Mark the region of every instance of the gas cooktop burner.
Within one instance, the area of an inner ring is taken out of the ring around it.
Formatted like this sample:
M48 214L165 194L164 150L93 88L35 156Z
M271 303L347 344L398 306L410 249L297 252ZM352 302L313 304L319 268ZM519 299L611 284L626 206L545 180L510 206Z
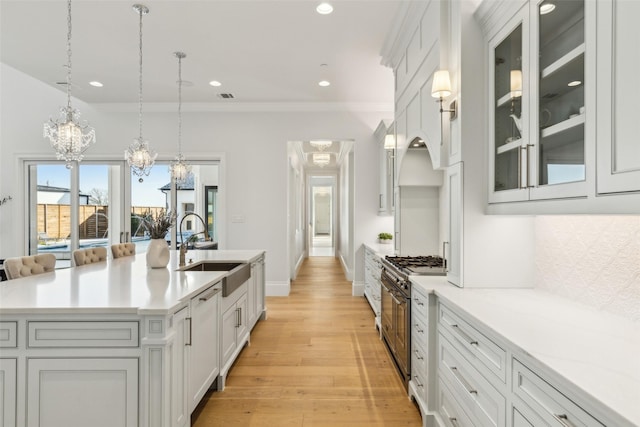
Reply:
M396 266L401 268L408 267L444 267L444 259L439 256L387 256L386 259L391 263Z
M400 272L407 275L445 275L446 260L439 256L386 256L384 260L394 267Z

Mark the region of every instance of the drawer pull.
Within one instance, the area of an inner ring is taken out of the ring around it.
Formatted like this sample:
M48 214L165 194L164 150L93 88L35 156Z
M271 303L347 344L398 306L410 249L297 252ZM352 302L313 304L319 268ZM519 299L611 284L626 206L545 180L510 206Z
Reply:
M418 351L419 350L414 350L414 351L416 354L417 359L419 360L423 360L423 358Z
M417 386L422 388L423 387L425 386L418 381L419 379L417 375L415 377L414 375L415 381Z
M471 345L478 345L478 341L473 339L456 324L451 325L458 333L460 335Z
M421 300L416 297L414 297L414 301L418 304L417 305L423 306L424 304L425 303L421 302Z
M478 394L477 390L474 389L459 372L457 368L458 367L450 367L450 369L458 380L461 383L468 393L473 394Z
M424 333L424 330L422 329L420 329L420 325L417 323L415 325L416 327L416 331L419 333Z
M570 421L569 420L567 415L566 414L562 414L558 415L559 414L553 414L553 417L560 423L565 427L575 427L575 425Z
M459 424L456 417L449 417L449 419L452 425L454 425L456 427L460 426L459 425Z
M214 289L212 292L207 295L199 297L199 301L206 301L208 300L215 295L220 292L220 289Z

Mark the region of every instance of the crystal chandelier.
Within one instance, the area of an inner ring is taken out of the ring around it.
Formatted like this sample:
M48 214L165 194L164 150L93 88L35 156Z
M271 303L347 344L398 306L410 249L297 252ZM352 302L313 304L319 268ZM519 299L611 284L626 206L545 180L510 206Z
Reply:
M64 160L68 169L72 168L74 162L80 162L84 157L83 153L87 149L89 145L95 143L95 130L85 121L80 121L80 112L71 106L71 72L72 68L71 55L72 57L71 44L72 27L71 20L71 0L68 0L67 5L67 66L66 86L67 92L67 106L60 108L60 115L56 121L51 117L44 125L43 137L49 138L51 145L54 149L58 160Z
M332 145L332 141L324 140L314 140L310 141L310 143L313 147L321 151L325 151L324 150Z
M143 83L142 74L143 55L142 44L142 19L143 15L148 13L149 9L145 6L140 4L136 4L132 7L139 15L139 137L135 139L125 152L125 158L131 168L133 174L139 177L139 182L143 182L143 176L148 176L154 164L157 154L149 149L148 141L144 140L142 134L142 87Z
M329 164L330 162L330 158L331 158L329 153L313 153L313 155L312 160L314 164L318 166L323 167Z
M175 180L176 184L183 184L188 178L191 171L191 166L185 160L182 154L181 145L182 115L182 80L181 67L182 59L186 57L186 54L182 52L175 52L174 55L178 60L178 154L174 162L172 162L169 169L172 177Z

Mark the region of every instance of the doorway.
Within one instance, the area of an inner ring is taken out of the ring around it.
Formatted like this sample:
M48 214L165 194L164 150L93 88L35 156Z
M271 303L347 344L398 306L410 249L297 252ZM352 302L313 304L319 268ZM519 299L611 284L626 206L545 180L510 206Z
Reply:
M331 176L310 176L309 219L309 256L335 256L335 200L335 177Z

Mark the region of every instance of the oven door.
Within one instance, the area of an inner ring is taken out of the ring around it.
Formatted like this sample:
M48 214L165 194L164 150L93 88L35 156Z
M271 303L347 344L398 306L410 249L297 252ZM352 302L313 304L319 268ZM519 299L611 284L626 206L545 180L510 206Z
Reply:
M409 373L410 363L410 320L409 305L410 299L405 297L399 292L393 295L392 301L395 306L393 312L395 319L394 318L395 333L394 337L396 357L397 361L405 375Z
M395 352L394 345L394 338L395 334L393 324L394 319L393 310L394 306L393 297L393 285L390 283L391 279L387 278L383 270L381 278L381 320L382 334L390 348L392 352Z

